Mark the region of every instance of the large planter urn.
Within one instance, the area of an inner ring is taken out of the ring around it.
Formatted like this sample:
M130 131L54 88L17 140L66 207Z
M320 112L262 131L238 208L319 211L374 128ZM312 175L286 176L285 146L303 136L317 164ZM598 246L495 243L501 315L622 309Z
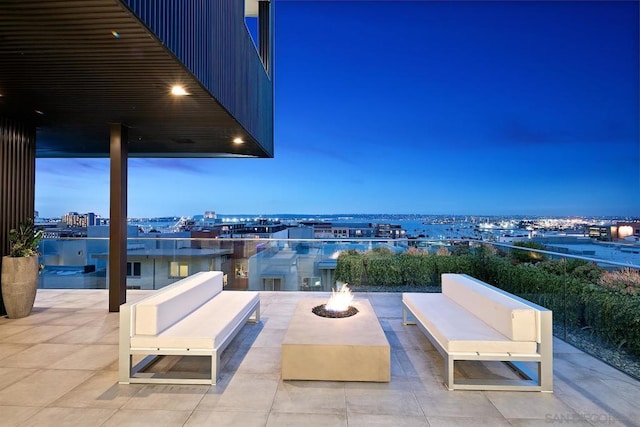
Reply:
M38 281L39 267L37 255L23 257L19 257L3 256L2 261L0 286L2 291L2 296L8 318L20 318L28 316L31 312L34 304Z

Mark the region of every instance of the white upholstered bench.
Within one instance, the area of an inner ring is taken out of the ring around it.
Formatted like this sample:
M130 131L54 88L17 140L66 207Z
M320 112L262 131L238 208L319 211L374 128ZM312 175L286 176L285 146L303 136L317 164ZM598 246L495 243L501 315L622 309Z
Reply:
M404 325L417 324L445 359L445 385L450 389L543 391L553 392L552 312L544 308L466 275L460 274L442 274L442 293L403 293L403 321ZM457 360L506 361L519 375L521 379L460 379L456 382L454 371ZM538 368L536 373L530 372L522 362L535 362Z
M247 321L258 322L260 314L259 296L257 292L232 291L223 291L223 274L217 270L197 273L161 289L149 296L137 302L120 305L119 366L119 383L134 383L215 384L218 376L220 354L227 346ZM211 356L211 378L178 378L141 372L161 355ZM144 359L134 367L132 365L133 355L147 355Z

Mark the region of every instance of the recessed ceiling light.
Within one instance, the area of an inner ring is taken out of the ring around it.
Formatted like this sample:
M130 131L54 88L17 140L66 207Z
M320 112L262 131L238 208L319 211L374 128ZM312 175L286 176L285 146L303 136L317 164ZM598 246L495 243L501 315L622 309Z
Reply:
M173 85L171 89L171 94L175 96L182 96L189 95L189 94L182 85Z
M236 144L243 144L244 142L243 138L237 137L233 139L233 142Z
M35 110L33 111L39 115L44 115L44 112L40 110Z

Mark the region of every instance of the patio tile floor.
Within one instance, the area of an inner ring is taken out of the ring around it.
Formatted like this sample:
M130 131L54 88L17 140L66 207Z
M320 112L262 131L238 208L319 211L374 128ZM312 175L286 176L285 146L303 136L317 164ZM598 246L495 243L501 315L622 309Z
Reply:
M23 319L0 318L0 426L125 425L316 426L542 426L566 424L581 426L640 426L640 413L637 402L640 397L640 383L560 340L554 342L554 393L514 392L447 391L442 384L443 360L417 328L402 325L400 293L357 293L356 298L369 298L391 346L391 381L387 383L308 381L282 381L280 377L280 343L299 299L327 294L295 292L261 292L261 323L246 325L222 356L221 377L216 385L119 385L117 381L117 343L118 313L107 313L107 290L39 290L33 315ZM204 357L178 360L182 369L206 369L208 362ZM128 291L128 300L138 300L150 291ZM481 370L502 375L501 366L483 365ZM477 367L461 365L463 374L473 375Z

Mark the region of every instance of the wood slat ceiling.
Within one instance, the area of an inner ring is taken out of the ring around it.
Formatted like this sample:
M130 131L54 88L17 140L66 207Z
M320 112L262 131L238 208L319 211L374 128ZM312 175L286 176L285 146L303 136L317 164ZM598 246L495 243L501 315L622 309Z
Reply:
M0 5L0 114L37 121L37 157L103 157L109 154L109 123L119 122L129 126L130 155L140 157L172 157L269 156L266 152L135 16L117 0L34 1L28 0L1 0ZM170 95L170 86L180 82L188 89L190 96L178 97ZM241 137L245 144L233 144L234 137Z

